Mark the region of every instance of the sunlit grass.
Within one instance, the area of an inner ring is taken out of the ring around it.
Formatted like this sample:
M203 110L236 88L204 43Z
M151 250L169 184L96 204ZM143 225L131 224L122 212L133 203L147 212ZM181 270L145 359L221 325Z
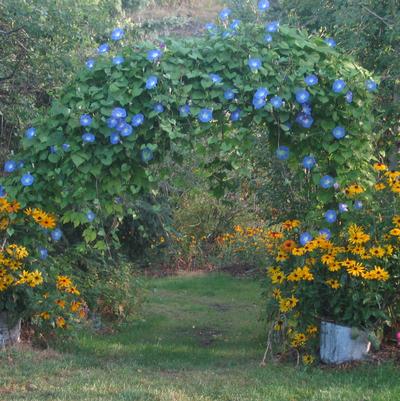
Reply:
M148 282L149 300L145 307L142 320L128 326L113 335L95 335L89 332L81 333L77 340L59 345L55 351L35 351L27 347L0 353L0 400L57 401L127 400L150 401L324 401L396 401L400 395L399 370L390 363L379 366L367 365L345 371L315 368L306 369L296 368L290 364L268 365L264 368L258 367L263 351L263 325L258 319L261 313L258 282L221 275L205 275L201 276L153 279Z

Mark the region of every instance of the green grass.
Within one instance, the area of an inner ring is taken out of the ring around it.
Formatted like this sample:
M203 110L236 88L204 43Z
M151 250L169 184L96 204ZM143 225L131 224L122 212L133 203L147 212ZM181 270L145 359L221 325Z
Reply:
M292 365L272 364L260 369L259 363L263 353L263 325L258 320L260 313L259 287L256 282L246 279L239 279L221 275L208 275L153 279L148 282L150 293L143 314L143 319L113 335L94 335L90 333L82 333L77 340L67 343L53 351L34 351L27 347L0 352L0 401L23 400L114 401L118 400L159 401L307 401L395 401L400 399L399 369L389 363L378 366L365 365L348 371L314 368L296 368Z

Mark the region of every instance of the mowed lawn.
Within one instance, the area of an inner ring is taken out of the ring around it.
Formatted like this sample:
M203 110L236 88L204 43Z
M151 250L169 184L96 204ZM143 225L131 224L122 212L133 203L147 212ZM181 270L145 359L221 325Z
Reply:
M350 370L310 368L296 368L290 364L270 364L263 368L259 367L263 352L263 324L259 320L261 312L260 289L256 281L223 275L212 274L152 279L148 281L149 292L141 320L122 329L116 334L96 335L88 332L79 334L78 338L51 351L34 351L28 347L0 352L0 401L23 400L114 401L118 400L159 401L348 401L400 401L400 369L391 363L378 366L366 365Z

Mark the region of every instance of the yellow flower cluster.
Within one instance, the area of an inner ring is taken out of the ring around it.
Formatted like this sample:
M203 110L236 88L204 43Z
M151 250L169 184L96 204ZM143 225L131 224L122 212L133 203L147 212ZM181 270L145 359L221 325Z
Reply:
M34 221L42 227L48 229L54 229L56 226L56 221L55 217L49 214L38 208L30 209L32 208L28 208L24 210L25 215L32 217Z

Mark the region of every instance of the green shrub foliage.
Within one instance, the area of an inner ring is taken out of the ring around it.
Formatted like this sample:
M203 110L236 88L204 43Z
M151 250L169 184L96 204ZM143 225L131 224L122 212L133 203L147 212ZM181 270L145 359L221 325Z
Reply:
M62 212L64 224L86 225L83 235L88 242L96 241L98 250L106 246L98 236L104 229L104 218L116 219L132 213L128 202L155 189L159 181L171 173L171 169L162 169L159 163L167 157L180 164L188 148L200 156L215 193L220 195L232 179L246 174L251 166L251 155L261 136L267 137L274 157L278 156L277 170L289 168L303 179L311 199L310 212L322 215L321 207L332 202L335 188L314 192L323 176L330 174L339 185L358 180L360 170L367 178L372 152L371 144L373 118L370 111L373 94L366 89L366 81L372 77L352 60L329 46L320 37L310 37L304 32L272 24L231 24L232 20L224 20L218 25L210 25L202 37L167 41L161 44L144 43L139 45L109 40L110 50L97 56L88 68L82 69L74 82L66 86L47 114L31 124L36 128L36 135L22 140L23 149L15 158L24 161L24 167L11 173L4 184L8 192L23 204L31 202ZM126 115L123 119L132 130L118 131L108 119L119 112L117 108L122 108ZM302 162L305 156L315 157L316 165L310 169L304 169ZM21 177L29 172L35 179L29 187L21 185ZM336 127L344 127L346 135L341 139L336 139L331 132ZM304 79L312 73L319 79L316 84L307 84ZM333 90L342 81L347 85L342 91ZM277 95L282 99L282 104L271 102ZM115 64L115 56L123 56L123 62ZM155 110L155 104L162 104L164 110ZM81 136L90 133L96 139L86 135L86 144ZM91 117L82 123L81 117L85 115ZM350 103L348 91L353 92ZM113 134L115 144L109 143Z

